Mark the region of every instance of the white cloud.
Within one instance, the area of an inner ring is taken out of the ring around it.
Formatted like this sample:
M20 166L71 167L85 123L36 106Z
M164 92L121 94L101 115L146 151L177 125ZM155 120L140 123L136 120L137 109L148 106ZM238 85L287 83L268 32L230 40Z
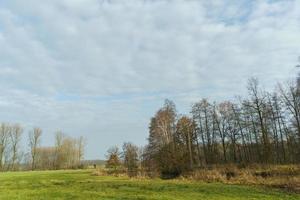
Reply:
M9 114L0 114L0 120L21 121L29 126L40 125L49 132L47 138L52 138L49 133L59 128L78 134L86 134L90 143L88 151L88 157L100 156L94 153L98 149L102 154L106 148L97 146L97 139L104 146L114 140L119 143L126 138L141 142L147 135L147 121L162 99L170 97L179 102L179 107L186 110L190 103L197 98L208 96L213 99L229 98L244 91L247 78L254 75L259 77L266 88L270 88L279 80L284 80L293 75L297 57L300 55L300 3L296 1L277 1L273 2L259 1L192 1L168 0L146 1L133 0L127 1L109 0L50 0L46 1L30 0L26 1L8 0L0 4L0 78L1 89L0 108ZM71 98L65 101L54 97L59 95L80 97L76 101ZM134 122L140 120L142 125Z

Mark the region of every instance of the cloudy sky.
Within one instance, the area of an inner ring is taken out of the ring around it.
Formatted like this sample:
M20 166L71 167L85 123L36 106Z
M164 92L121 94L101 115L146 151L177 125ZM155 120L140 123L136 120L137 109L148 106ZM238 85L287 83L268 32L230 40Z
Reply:
M300 54L300 1L285 0L281 1L225 0L198 1L168 0L23 0L0 0L0 122L21 123L26 129L23 140L25 147L27 132L31 127L40 126L43 130L42 145L53 145L55 130L62 130L69 135L76 136L83 135L87 138L86 159L103 158L107 148L113 144L121 145L125 141L131 141L137 144L145 144L149 119L162 104L165 97L175 101L180 112L187 113L192 102L196 101L203 97L208 97L212 100L223 100L231 98L238 94L245 94L245 85L249 77L254 76L258 77L265 89L272 89L277 81L284 81L295 76L297 59Z

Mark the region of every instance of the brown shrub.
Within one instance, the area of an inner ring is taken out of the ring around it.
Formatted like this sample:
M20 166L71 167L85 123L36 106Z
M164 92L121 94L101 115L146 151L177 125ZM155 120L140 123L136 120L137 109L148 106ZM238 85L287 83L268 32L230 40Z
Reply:
M97 169L93 171L92 174L94 176L106 176L109 174L105 171L107 170L101 169Z
M209 170L203 169L202 170L198 170L193 172L186 176L185 176L186 178L196 180L200 180L206 182L225 182L226 178L227 177L218 170L216 169Z

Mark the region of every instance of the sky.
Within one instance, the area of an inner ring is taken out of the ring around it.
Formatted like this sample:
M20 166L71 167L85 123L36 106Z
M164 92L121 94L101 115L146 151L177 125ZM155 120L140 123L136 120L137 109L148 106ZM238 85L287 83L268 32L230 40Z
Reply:
M163 104L164 99L168 98L176 102L178 112L188 114L192 103L206 97L213 101L219 101L231 99L237 95L246 95L246 84L249 77L258 77L263 88L271 91L278 82L283 82L294 77L297 72L296 66L300 55L300 1L296 0L268 1L254 0L125 0L0 0L0 122L21 123L25 129L22 142L25 150L28 131L34 127L43 128L42 145L49 146L54 145L54 131L61 130L68 135L75 137L82 135L86 138L86 159L103 159L106 151L110 146L130 141L143 146L147 141L149 120Z

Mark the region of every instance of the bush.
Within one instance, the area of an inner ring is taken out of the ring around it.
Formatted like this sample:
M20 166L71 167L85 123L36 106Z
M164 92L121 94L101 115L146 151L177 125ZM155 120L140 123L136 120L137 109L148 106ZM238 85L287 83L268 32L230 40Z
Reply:
M164 179L173 179L179 177L181 174L181 170L177 169L173 168L175 169L171 169L167 170L161 172L161 178Z

